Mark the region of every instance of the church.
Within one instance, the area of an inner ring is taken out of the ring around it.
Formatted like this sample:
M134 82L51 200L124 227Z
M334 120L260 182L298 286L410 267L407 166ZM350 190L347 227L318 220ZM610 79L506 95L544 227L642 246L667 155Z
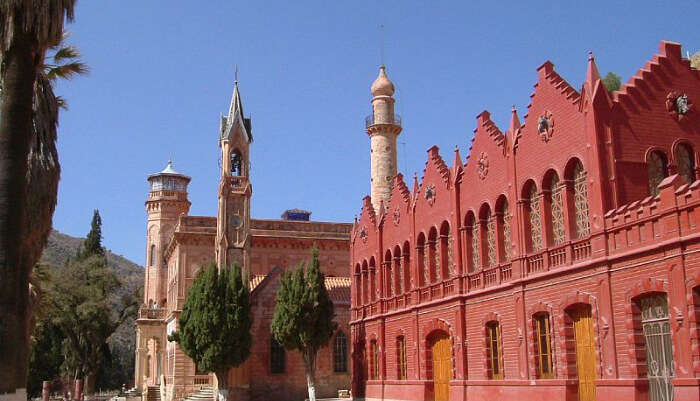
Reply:
M424 172L407 183L397 169L396 143L402 129L400 117L394 114L394 87L383 66L371 87L373 114L367 121L371 156L371 196L364 197L361 214L350 234L352 289L351 318L352 398L370 400L490 401L501 400L632 401L699 400L700 394L700 171L697 160L700 143L700 73L681 53L681 44L662 40L658 51L618 91L605 88L591 53L588 58L586 76L580 89L569 84L548 60L538 67L531 101L522 120L515 108L510 113L510 124L505 130L496 126L487 110L477 114L472 146L464 163L458 148L445 160L436 145L428 149Z
M162 171L148 176L150 188L146 202L147 222L144 303L137 318L135 384L147 400L177 401L201 391L208 395L216 384L214 374L198 371L194 363L167 336L177 329L178 321L188 290L200 269L215 261L218 266L229 266L236 263L243 267L244 280L249 283L253 321L251 355L243 365L230 371L229 383L235 399L294 401L306 398L307 390L305 372L301 355L297 352L288 352L271 337L270 328L282 272L310 259L312 246L318 247L321 269L325 276L325 285L334 304L338 330L317 356L316 393L319 397L336 397L339 391L350 389L349 330L350 280L348 272L351 223L311 222L309 211L294 209L285 211L280 220L255 219L250 216L252 185L249 177L252 136L251 119L245 116L237 80L234 87L228 115L221 117L218 141L221 152L221 171L218 189L218 211L216 216L189 216L188 185L191 178L176 171L170 161Z

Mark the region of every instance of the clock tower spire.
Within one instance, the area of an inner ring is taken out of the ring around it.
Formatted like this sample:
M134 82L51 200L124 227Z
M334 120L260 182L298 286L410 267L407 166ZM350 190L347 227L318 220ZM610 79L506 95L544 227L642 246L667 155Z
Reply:
M249 151L252 140L251 119L244 116L243 107L236 76L229 112L227 116L221 116L219 138L219 146L221 150L221 174L218 192L218 204L216 248L216 261L220 269L236 263L242 267L244 280L248 281L251 239L250 234L250 200L252 193L252 187L250 181L250 174Z

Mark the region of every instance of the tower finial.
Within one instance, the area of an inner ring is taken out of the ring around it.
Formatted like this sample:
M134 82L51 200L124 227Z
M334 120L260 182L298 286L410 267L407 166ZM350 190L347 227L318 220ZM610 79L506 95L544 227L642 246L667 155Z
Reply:
M384 25L380 23L380 65L383 67L385 65L384 60L384 48L385 44L384 31Z
M238 67L236 63L234 71L234 83L237 84L238 82Z

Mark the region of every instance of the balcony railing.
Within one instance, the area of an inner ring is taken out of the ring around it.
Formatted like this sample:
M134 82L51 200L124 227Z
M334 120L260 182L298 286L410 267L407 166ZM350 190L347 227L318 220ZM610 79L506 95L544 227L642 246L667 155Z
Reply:
M389 120L379 119L375 120L375 118L374 114L370 114L372 115L369 115L365 118L366 128L374 125L381 124L391 124L400 126L402 125L402 121L401 116L395 114L393 119L393 123Z
M150 308L147 306L142 306L139 310L139 319L165 319L167 310L163 308Z

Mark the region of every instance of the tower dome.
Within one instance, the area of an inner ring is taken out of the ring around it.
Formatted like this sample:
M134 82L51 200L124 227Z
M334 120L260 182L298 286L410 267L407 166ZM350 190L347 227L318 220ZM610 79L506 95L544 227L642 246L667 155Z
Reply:
M395 90L393 84L386 74L386 69L384 65L381 65L378 77L374 81L371 86L371 92L374 97L381 96L393 96Z

